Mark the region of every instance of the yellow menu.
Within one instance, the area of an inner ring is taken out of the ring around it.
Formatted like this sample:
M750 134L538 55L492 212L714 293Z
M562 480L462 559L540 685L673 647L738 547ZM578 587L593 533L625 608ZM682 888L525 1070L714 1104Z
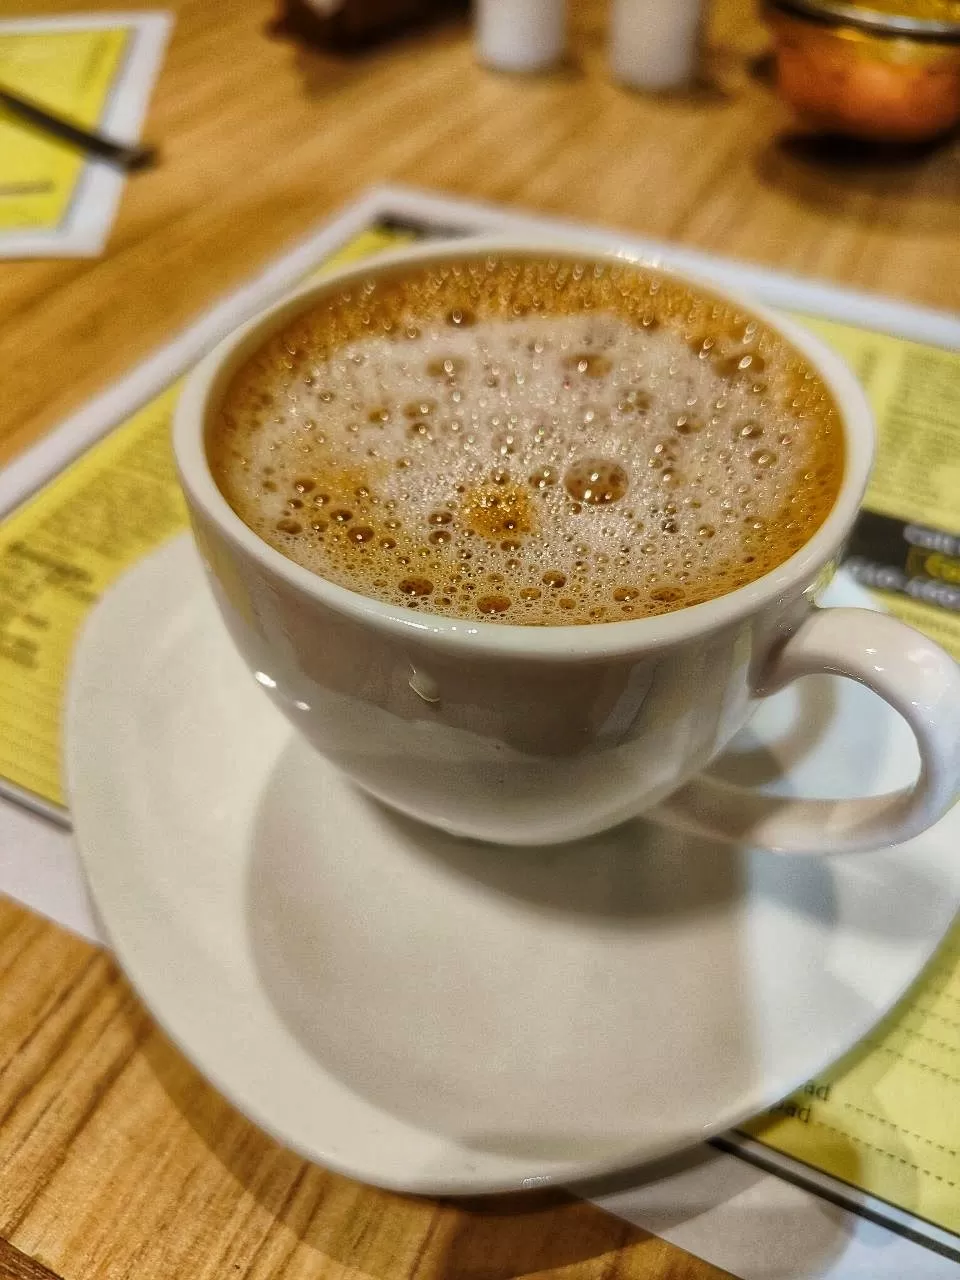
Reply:
M873 408L878 430L878 450L864 506L895 523L918 522L956 540L960 535L960 354L820 319L795 316L841 354L861 380ZM886 609L926 633L960 660L960 589L950 608L941 608L905 594L877 589L876 594ZM927 563L922 574L935 574L945 584L960 586L960 546L954 546L952 555L940 555L937 565Z
M16 786L61 806L63 801L60 765L60 717L62 700L74 638L90 607L122 571L186 524L186 510L176 482L169 442L170 421L177 391L175 385L136 413L128 422L108 435L0 526L0 773Z
M174 473L168 433L179 385L171 386L94 446L0 525L0 784L63 805L59 755L62 698L75 634L94 601L124 569L185 525L185 511ZM744 1129L764 1143L960 1235L960 931L958 927L906 1000L843 1063ZM884 540L921 516L947 537L960 534L960 356L830 322L800 318L837 349L860 375L878 417L880 439L879 462L866 502ZM960 655L960 615L900 591L882 593L886 605ZM363 233L326 264L326 269L408 237L410 233L372 229Z
M743 1129L767 1145L960 1235L960 926L956 926L907 998L841 1063Z
M120 69L131 34L129 27L99 29L0 33L0 85L88 128L99 123ZM15 230L56 230L67 213L84 172L85 159L77 149L58 141L0 108L0 233Z

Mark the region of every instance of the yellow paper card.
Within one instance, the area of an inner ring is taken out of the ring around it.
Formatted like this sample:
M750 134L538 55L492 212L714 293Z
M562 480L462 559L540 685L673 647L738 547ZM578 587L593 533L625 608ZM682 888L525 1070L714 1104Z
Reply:
M820 319L796 317L843 355L863 384L875 414L878 430L878 456L864 504L872 510L907 521L916 521L952 534L960 534L960 353L950 352Z
M130 33L129 28L120 27L85 30L45 31L0 34L0 84L84 126L93 127L99 123L122 64ZM68 211L86 165L82 153L26 123L0 106L0 232L26 229L55 230Z
M960 1235L960 929L958 925L908 997L846 1060L769 1113L745 1126L745 1131L772 1147Z
M953 534L960 534L960 354L824 320L798 316L798 320L819 335L847 361L863 385L875 415L878 435L877 458L864 503L870 510L908 522L914 521ZM960 615L894 592L879 591L875 593L885 609L928 634L960 660Z

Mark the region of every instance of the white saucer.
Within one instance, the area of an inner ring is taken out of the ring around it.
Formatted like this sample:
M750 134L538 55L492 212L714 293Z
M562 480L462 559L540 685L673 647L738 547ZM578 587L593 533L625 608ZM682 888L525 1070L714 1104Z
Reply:
M948 927L960 898L960 808L911 845L843 860L791 859L709 845L640 822L585 844L544 850L497 849L454 840L393 815L358 793L294 735L235 657L208 598L192 544L183 537L144 562L107 595L87 626L76 658L68 714L67 774L77 838L97 909L123 966L154 1014L192 1060L234 1103L278 1138L310 1158L368 1182L425 1193L478 1192L571 1180L639 1163L708 1137L772 1103L846 1051L905 990ZM897 785L916 767L912 738L879 701L847 681L810 680L766 703L723 763L723 772L822 795ZM833 593L863 603L849 582Z

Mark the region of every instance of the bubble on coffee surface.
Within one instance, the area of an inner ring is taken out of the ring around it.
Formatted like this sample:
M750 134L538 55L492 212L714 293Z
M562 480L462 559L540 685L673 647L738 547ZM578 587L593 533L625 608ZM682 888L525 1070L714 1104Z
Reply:
M284 555L333 582L395 605L477 621L549 625L611 622L668 612L724 594L776 567L809 539L835 502L844 462L837 410L821 380L778 334L726 303L641 267L494 257L406 270L336 290L270 340L234 377L209 440L211 460L220 489L245 523Z

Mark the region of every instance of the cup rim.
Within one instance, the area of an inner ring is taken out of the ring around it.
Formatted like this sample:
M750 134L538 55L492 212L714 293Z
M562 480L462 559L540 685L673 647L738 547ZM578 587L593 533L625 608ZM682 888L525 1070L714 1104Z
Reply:
M548 241L507 235L483 236L414 244L350 264L296 290L240 326L203 358L188 376L175 411L173 433L174 453L180 481L188 498L229 541L271 573L328 608L401 639L478 654L540 658L609 658L677 644L738 622L773 602L805 591L837 551L853 523L866 487L874 452L873 417L864 392L845 362L818 338L791 319L709 280L664 264L654 256L622 248L605 251L573 237ZM812 365L834 396L844 437L844 474L836 501L822 524L799 550L760 578L705 602L653 616L610 622L539 626L463 619L387 604L330 581L293 562L254 533L232 509L213 478L205 445L208 417L234 372L267 338L330 291L356 280L400 267L474 257L493 252L627 264L657 272L746 311L774 329Z

